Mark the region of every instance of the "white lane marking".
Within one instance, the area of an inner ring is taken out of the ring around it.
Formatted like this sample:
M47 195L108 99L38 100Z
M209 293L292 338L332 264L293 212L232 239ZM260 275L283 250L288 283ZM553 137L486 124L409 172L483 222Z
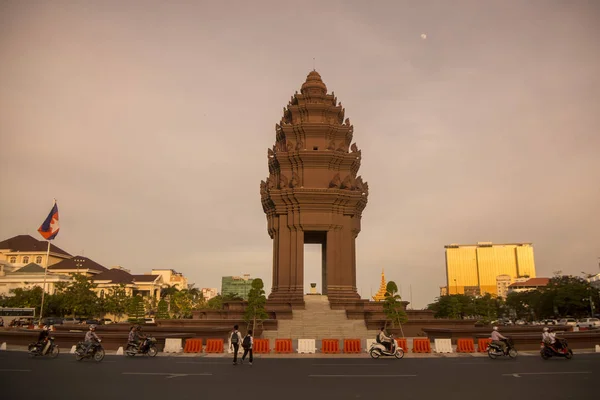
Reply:
M342 364L324 363L314 363L313 366L387 366L390 364L366 364L368 363L360 364Z
M502 374L502 376L510 376L514 377L519 378L523 375L554 375L575 374L590 374L593 372L589 371L564 371L560 372L531 372L506 374Z
M212 376L212 373L154 373L134 372L124 372L121 374L128 375L138 375L165 376L166 379L169 379L177 377L194 376Z
M308 375L308 377L323 378L380 378L385 377L389 378L390 377L415 377L418 375L351 375L337 374L335 375Z
M207 361L203 362L197 361L198 362L190 361L186 361L184 362L175 362L178 364L233 364L230 362L211 362Z
M31 372L31 370L27 369L0 369L0 372Z
M460 362L455 364L459 365L482 365L487 364L484 362Z

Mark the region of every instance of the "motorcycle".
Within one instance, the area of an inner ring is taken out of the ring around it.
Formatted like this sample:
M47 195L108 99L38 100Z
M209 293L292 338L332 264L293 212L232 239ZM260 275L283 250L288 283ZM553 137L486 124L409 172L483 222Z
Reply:
M87 351L85 349L85 342L78 342L76 346L75 355L76 360L80 361L85 358L91 358L95 361L98 362L102 361L105 355L105 352L100 342L93 342Z
M397 343L394 339L392 334L391 339L392 337L391 346L391 350L388 350L384 344L375 342L370 346L369 351L370 356L374 359L376 359L382 356L386 356L395 357L398 359L402 359L404 355L404 351Z
M138 354L146 355L152 357L156 356L158 352L156 345L157 340L153 337L145 338L141 346L138 347L138 345L132 342L128 342L125 352L128 356L132 357Z
M568 346L568 342L564 339L557 339L555 344L553 345L542 342L540 352L542 359L546 360L552 357L563 357L570 360L573 356L572 350ZM556 343L560 343L560 348L556 348Z
M59 350L58 345L54 344L54 337L48 337L48 339L45 343L39 344L41 343L30 343L28 347L28 351L30 356L34 357L39 356L46 356L52 358L56 358L59 354Z
M493 342L489 344L486 350L488 355L491 359L495 359L500 356L508 356L512 359L516 358L518 354L514 346L512 339L508 338L510 339L503 340L506 345L506 351L503 351L499 344Z

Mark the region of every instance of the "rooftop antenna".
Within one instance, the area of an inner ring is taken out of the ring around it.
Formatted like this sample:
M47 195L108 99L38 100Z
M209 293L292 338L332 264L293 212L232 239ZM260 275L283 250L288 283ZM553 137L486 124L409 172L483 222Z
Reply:
M315 66L315 59L313 56L313 71L316 71Z

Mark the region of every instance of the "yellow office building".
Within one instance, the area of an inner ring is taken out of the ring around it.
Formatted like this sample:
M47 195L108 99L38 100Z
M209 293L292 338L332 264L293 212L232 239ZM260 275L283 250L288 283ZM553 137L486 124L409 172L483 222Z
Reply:
M532 243L493 244L489 242L480 242L475 245L462 245L454 244L445 246L446 260L447 294L461 294L482 295L486 293L504 297L506 292L503 287L521 278L532 278L536 277ZM510 283L507 282L510 276Z

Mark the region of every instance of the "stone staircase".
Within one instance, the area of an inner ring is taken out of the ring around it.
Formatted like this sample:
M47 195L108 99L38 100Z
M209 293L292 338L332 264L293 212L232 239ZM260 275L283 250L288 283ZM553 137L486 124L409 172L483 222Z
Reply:
M375 338L378 332L375 330L368 330L364 320L349 320L346 316L346 310L331 310L328 297L324 295L304 295L305 306L305 310L292 310L293 318L289 320L278 320L278 329L275 331L263 331L262 337L273 340L279 338L291 338L292 340L303 339L314 339L319 340L323 339L336 338L342 339L346 338L359 339Z

